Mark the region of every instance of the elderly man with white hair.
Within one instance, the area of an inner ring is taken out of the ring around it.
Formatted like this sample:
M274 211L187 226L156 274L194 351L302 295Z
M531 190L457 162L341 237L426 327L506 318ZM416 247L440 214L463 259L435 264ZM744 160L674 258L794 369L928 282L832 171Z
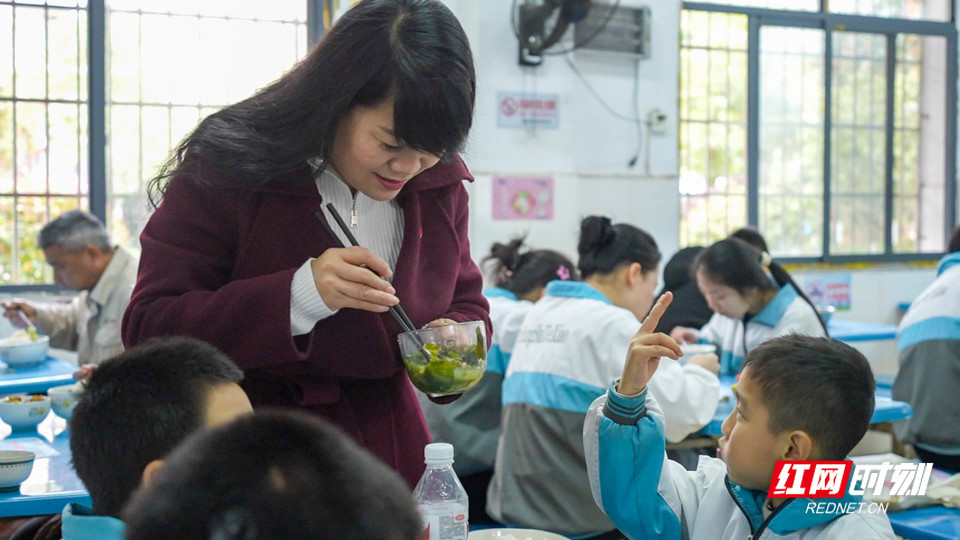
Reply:
M120 246L113 245L103 224L96 216L80 210L71 210L45 225L38 235L38 242L54 272L54 282L66 288L81 291L69 304L37 303L16 299L3 302L4 315L16 326L25 326L18 310L35 323L40 331L50 336L51 346L77 351L80 364L98 364L123 350L120 331L123 314L128 304L136 279L138 262L135 256Z

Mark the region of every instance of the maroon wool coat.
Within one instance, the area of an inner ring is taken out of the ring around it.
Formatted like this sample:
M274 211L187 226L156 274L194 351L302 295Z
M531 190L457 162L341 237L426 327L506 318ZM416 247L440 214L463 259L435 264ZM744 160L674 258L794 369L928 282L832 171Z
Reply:
M291 283L294 273L305 261L336 245L315 216L322 202L308 165L293 176L251 193L206 189L184 175L173 177L162 202L141 233L142 252L137 283L123 321L123 341L127 348L154 336L189 335L210 342L229 355L246 372L243 385L255 407L269 406L292 407L310 411L333 422L415 485L424 470L423 447L431 440L417 398L401 362L396 336L403 330L389 315L346 308L317 324L311 333L293 338L290 325ZM468 237L468 196L461 180L474 180L460 159L432 167L411 180L396 199L404 214L404 236L392 282L407 314L418 327L443 316L458 321L483 320L491 333L487 303L481 294L482 275L470 256Z

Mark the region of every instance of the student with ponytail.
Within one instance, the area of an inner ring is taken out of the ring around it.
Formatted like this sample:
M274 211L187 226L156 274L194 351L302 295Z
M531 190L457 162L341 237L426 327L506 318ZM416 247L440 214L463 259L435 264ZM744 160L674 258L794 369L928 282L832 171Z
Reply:
M503 385L503 410L493 478L488 491L487 512L496 520L506 524L546 530L578 538L622 538L593 500L587 473L582 436L583 424L588 407L620 375L625 351L652 304L661 257L655 241L647 232L627 224L613 224L607 217L591 216L581 222L578 265L583 281L551 281L543 297L529 311L520 329ZM717 357L706 355L688 360L685 366L665 358L650 384L650 391L666 402L665 437L677 442L712 420L718 401Z
M492 474L500 428L502 383L514 344L526 314L543 295L548 282L580 279L575 265L565 256L553 250L527 250L522 252L525 238L519 237L506 244L494 243L489 254L481 263L494 277L494 287L486 289L483 293L490 305L490 317L493 328L485 375L475 387L453 403L442 405L431 402L424 396L420 399L433 439L453 444L457 451L454 467L469 496L470 523L492 523L485 511L487 490Z
M805 296L784 268L773 260L767 252L759 252L756 248L737 238L728 238L712 245L699 255L693 266L698 286L715 314L699 331L684 327L676 327L670 334L678 343L702 342L716 344L720 353L721 375L733 375L739 373L747 353L769 339L790 333L820 337L828 336L826 327L810 300Z

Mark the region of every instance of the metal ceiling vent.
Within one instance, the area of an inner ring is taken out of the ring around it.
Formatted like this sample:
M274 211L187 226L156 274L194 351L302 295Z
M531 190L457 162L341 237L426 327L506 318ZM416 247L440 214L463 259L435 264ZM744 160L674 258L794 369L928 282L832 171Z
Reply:
M633 7L615 6L607 4L593 3L588 15L584 20L578 22L574 28L574 43L583 43L576 49L580 51L592 51L633 56L646 59L650 57L650 26L651 12L648 6Z

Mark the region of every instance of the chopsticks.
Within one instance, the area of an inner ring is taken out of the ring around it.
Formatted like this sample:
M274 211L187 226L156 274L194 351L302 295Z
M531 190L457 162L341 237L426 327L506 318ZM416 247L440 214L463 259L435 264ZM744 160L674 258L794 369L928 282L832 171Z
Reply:
M398 302L397 306L388 306L388 310L405 332L411 333L415 340L419 349L425 356L429 360L431 356L429 351L425 348L423 340L419 335L415 326ZM359 247L359 243L349 229L331 202L326 205L326 206L332 216L351 244L356 247ZM318 219L326 230L340 247L345 247L332 229L321 211L317 211L315 214ZM375 271L368 269L376 275Z
M401 325L406 332L416 332L416 328L401 306L399 305L389 307L390 311ZM358 242L331 202L326 205L332 216L353 246L359 246ZM335 238L340 239L334 235Z

